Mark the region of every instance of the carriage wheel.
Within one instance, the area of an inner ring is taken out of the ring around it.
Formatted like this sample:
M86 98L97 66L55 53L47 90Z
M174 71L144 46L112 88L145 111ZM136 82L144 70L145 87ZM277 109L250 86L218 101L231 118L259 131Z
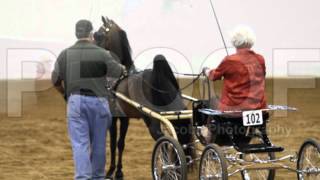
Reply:
M152 175L154 180L186 180L187 178L187 167L186 158L183 150L181 146L178 142L178 141L172 138L166 137L161 137L157 142L154 148L152 156Z
M308 179L312 180L316 180L320 179L320 146L318 142L317 142L313 139L307 139L302 145L299 152L298 157L297 166L297 170L303 172L297 173L298 177L299 180L304 180Z
M224 156L224 154L218 146L214 144L209 144L205 149L202 154L200 163L199 174L199 179L202 180L227 180L228 176L226 160Z
M241 175L243 180L274 180L275 178L275 173L276 173L275 169L268 169L264 170L245 170L241 171ZM247 161L260 160L274 160L275 158L275 153L273 152L268 152L264 153L256 153L244 154L239 157ZM256 135L251 139L250 144L256 144L263 143L263 140L261 136L260 135Z

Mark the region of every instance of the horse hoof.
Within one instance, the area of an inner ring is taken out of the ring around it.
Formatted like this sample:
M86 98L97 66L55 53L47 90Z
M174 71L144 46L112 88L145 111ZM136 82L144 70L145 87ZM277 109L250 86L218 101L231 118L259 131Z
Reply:
M115 180L124 180L124 177L115 177Z
M115 180L123 180L124 178L123 172L121 171L116 171L115 178Z
M113 175L114 173L115 167L113 167L111 166L108 171L105 178L108 179L106 178L110 179L113 179Z
M105 180L113 180L113 177L109 176L107 176L106 175Z

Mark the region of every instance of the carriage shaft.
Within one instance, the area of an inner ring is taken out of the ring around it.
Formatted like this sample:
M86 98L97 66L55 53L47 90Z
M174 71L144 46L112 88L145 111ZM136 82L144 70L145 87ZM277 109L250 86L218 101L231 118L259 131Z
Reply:
M183 98L190 101L194 102L199 101L199 100L190 96L183 94L181 95L182 97Z
M168 115L162 116L165 118L169 120L177 120L184 119L188 119L192 118L192 114L186 114L182 115Z
M191 110L182 110L180 111L170 111L160 112L161 115L175 115L188 114L192 114L193 111Z
M174 139L178 140L177 135L173 126L169 120L163 116L162 116L158 113L130 99L121 93L117 92L114 92L114 93L116 96L130 105L131 105L140 111L141 111L146 114L156 119L157 119L166 126L172 135Z

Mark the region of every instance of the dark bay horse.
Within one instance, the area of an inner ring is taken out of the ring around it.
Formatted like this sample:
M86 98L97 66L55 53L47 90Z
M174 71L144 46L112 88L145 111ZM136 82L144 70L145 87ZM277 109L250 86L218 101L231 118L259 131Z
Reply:
M121 93L133 100L156 111L182 110L186 109L182 99L179 86L167 61L164 56L160 55L155 57L152 70L145 70L142 72L137 73L135 70L133 61L131 57L131 50L127 36L125 31L120 28L115 22L106 18L102 17L103 25L95 34L96 44L110 51L115 58L122 64L124 65L129 73L129 76L122 80L117 87L116 91ZM122 179L123 175L122 170L122 155L125 145L125 139L129 124L129 118L143 118L153 139L156 140L163 135L160 129L160 122L145 115L121 100L113 98L109 98L113 119L112 125L110 130L111 162L110 167L107 173L107 177L112 177L116 167L117 169L115 176L116 179ZM182 145L191 142L191 120L179 120L173 122L173 125L176 129L179 141ZM120 135L117 143L117 120L120 119ZM118 164L116 165L116 148L118 144Z

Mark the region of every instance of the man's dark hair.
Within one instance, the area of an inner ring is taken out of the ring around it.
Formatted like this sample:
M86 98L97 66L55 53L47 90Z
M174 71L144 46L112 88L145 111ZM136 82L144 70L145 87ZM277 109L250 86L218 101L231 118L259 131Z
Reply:
M79 20L76 24L75 31L76 37L79 39L84 38L88 38L90 34L90 33L93 29L92 23L88 20Z

